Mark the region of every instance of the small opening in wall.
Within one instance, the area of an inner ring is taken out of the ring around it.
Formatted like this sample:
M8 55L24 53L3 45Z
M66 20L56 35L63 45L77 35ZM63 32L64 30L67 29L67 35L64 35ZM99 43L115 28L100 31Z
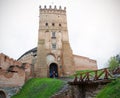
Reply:
M58 25L61 27L61 24Z
M52 22L52 26L55 26L54 22L53 24Z
M47 26L48 26L48 23L44 24Z

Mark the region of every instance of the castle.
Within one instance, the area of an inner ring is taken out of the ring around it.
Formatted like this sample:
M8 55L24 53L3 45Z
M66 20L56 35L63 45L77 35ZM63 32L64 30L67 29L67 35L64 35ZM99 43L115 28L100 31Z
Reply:
M40 14L39 15L39 21L38 40L38 46L35 48L28 51L17 60L23 63L27 63L26 62L31 64L34 65L34 73L35 77L52 77L52 74L54 70L56 74L56 77L60 77L67 76L73 74L74 74L75 71L82 70L93 70L97 69L97 64L95 60L89 59L89 58L76 55L74 55L70 46L68 33L67 24L66 8L65 6L63 10L61 7L61 5L57 10L57 7L55 5L53 9L50 5L48 9L45 5L43 9L40 5L39 10Z
M5 96L6 94L3 92L7 92L7 97L7 98L12 95L8 95L8 92L10 91L6 91L5 87L21 87L29 78L36 77L41 77L39 78L48 77L54 77L53 73L55 72L55 77L65 77L73 74L77 71L82 70L96 70L97 68L97 64L96 60L89 59L88 57L78 56L80 55L74 55L70 46L68 33L67 24L66 8L62 9L61 6L58 9L55 5L53 9L50 5L48 9L45 5L43 9L40 5L39 10L40 14L39 15L39 21L38 40L38 46L24 53L17 61L12 59L4 54L2 52L0 55L0 96ZM6 98L6 97L2 97L2 98Z

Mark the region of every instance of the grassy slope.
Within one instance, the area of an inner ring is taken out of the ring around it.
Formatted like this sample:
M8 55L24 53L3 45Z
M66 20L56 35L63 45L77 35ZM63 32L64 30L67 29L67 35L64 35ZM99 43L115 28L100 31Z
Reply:
M11 98L48 98L56 92L61 89L61 88L64 84L63 81L57 79L43 78L42 79L38 78L33 78L35 79L31 79L27 82L25 84L17 95L16 95Z
M120 78L118 78L118 79L108 84L105 88L101 90L99 94L95 97L98 98L120 98Z

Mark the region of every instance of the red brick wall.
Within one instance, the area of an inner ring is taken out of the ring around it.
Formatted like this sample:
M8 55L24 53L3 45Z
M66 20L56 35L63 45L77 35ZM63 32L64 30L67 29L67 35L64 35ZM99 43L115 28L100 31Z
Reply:
M97 70L97 64L96 60L89 59L89 58L76 55L72 55L74 56L75 68L76 71L83 70Z

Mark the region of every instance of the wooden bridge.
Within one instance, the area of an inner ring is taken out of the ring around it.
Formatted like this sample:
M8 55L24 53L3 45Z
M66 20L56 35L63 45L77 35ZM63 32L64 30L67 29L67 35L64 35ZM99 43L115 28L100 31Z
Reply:
M73 81L72 82L68 82L69 85L70 83L71 87L72 87L78 92L77 96L79 96L76 98L88 98L88 97L92 98L96 96L97 92L98 91L105 85L110 82L114 79L108 68L104 68L104 69L97 70L86 72L81 73L79 74L75 74L75 77Z
M101 83L105 84L111 82L112 79L113 81L113 77L110 72L108 68L104 68L104 69L97 70L86 72L81 73L79 74L75 74L75 76L74 81L70 82L67 82L72 85L89 84L92 84Z

